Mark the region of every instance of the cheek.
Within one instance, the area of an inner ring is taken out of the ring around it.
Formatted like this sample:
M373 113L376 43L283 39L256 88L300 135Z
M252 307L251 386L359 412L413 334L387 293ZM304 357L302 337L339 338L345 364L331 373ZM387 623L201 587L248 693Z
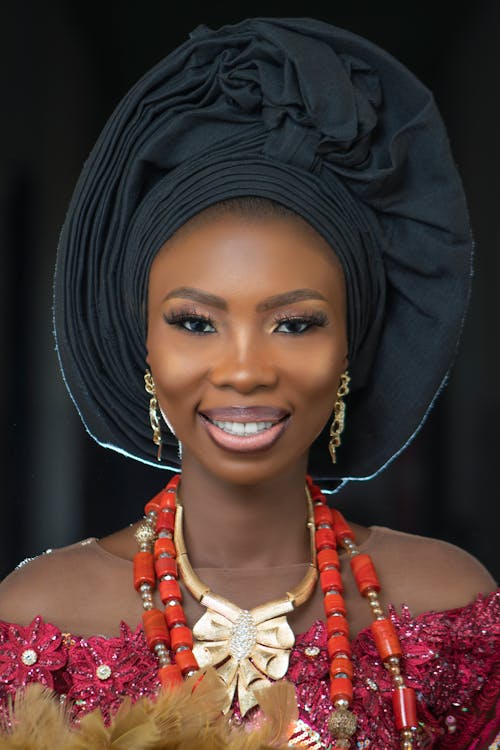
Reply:
M295 373L293 387L297 400L297 407L301 407L303 413L301 418L307 422L311 434L316 437L332 415L341 374L345 371L347 364L345 357L339 354L338 346L331 347L327 345L317 348L313 355L303 359L298 367L290 371Z
M191 401L196 400L197 393L206 375L208 364L207 359L200 350L192 346L192 342L185 345L178 335L174 344L173 338L165 327L161 326L156 330L151 330L148 335L147 343L148 353L147 361L151 369L155 383L158 398L161 406L169 416L181 409L184 404L191 405Z

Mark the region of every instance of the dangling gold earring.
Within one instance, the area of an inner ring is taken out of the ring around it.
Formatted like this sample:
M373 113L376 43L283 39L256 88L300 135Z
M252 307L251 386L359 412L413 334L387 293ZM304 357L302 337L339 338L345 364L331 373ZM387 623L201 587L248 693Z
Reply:
M161 462L161 457L162 441L160 423L158 415L158 404L154 381L151 373L148 368L144 374L145 390L151 396L149 404L149 415L151 428L153 432L153 441L157 448L157 460Z
M333 419L330 430L330 434L329 449L332 463L336 464L336 449L340 444L340 436L343 431L345 422L345 404L343 399L349 392L349 388L350 376L346 370L341 376L340 384L337 393L337 399L335 403Z

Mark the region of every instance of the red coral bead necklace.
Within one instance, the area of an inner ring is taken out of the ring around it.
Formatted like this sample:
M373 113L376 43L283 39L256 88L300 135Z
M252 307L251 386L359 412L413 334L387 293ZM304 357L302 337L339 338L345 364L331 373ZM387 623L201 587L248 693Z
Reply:
M330 696L333 708L329 723L334 749L350 748L356 728L356 718L350 709L353 697L351 649L337 545L346 550L359 592L368 602L374 619L371 628L378 652L392 679L392 702L396 727L400 735L401 750L413 750L417 725L416 697L413 689L406 686L401 671L402 648L393 624L384 613L379 599L380 583L370 556L359 552L353 532L339 511L330 508L319 487L307 476L306 488L314 513L314 543L326 618L328 655L330 660ZM177 492L180 476L176 474L164 488L145 505L145 520L135 533L140 548L134 558L134 586L142 597L144 630L148 646L159 660L158 674L162 687L171 688L198 670L198 664L193 652L193 634L187 623L182 603L174 530L177 505ZM157 584L164 611L154 607L153 592Z

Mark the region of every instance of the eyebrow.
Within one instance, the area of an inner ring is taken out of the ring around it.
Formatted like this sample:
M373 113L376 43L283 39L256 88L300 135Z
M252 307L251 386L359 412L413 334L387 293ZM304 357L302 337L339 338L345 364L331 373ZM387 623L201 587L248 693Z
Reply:
M257 304L256 309L257 312L266 312L273 309L300 301L312 299L327 301L325 297L318 291L306 288L302 288L279 294L270 297ZM180 287L170 291L164 298L163 302L173 298L182 298L187 299L220 309L227 310L228 306L225 299L199 289L190 287Z
M164 302L173 298L182 298L191 300L227 311L227 303L223 298L195 288L189 287L180 287L173 290L166 295L163 300Z
M265 312L275 308L300 301L312 299L327 301L325 297L319 292L315 290L304 288L276 295L270 297L258 304L256 307L257 312Z

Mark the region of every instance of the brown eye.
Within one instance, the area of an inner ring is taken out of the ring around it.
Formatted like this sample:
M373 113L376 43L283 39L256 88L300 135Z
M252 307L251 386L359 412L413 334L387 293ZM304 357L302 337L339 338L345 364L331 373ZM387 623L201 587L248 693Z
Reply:
M276 325L275 332L288 334L291 335L300 335L316 327L324 327L329 322L323 313L316 313L311 315L281 317L275 320Z
M209 317L205 316L189 314L184 313L180 314L173 313L169 315L164 315L164 319L168 324L190 333L201 335L215 333L216 330L212 321Z
M284 321L279 324L275 330L277 332L291 334L299 334L303 333L310 328L310 322L307 320L299 318L293 318Z

